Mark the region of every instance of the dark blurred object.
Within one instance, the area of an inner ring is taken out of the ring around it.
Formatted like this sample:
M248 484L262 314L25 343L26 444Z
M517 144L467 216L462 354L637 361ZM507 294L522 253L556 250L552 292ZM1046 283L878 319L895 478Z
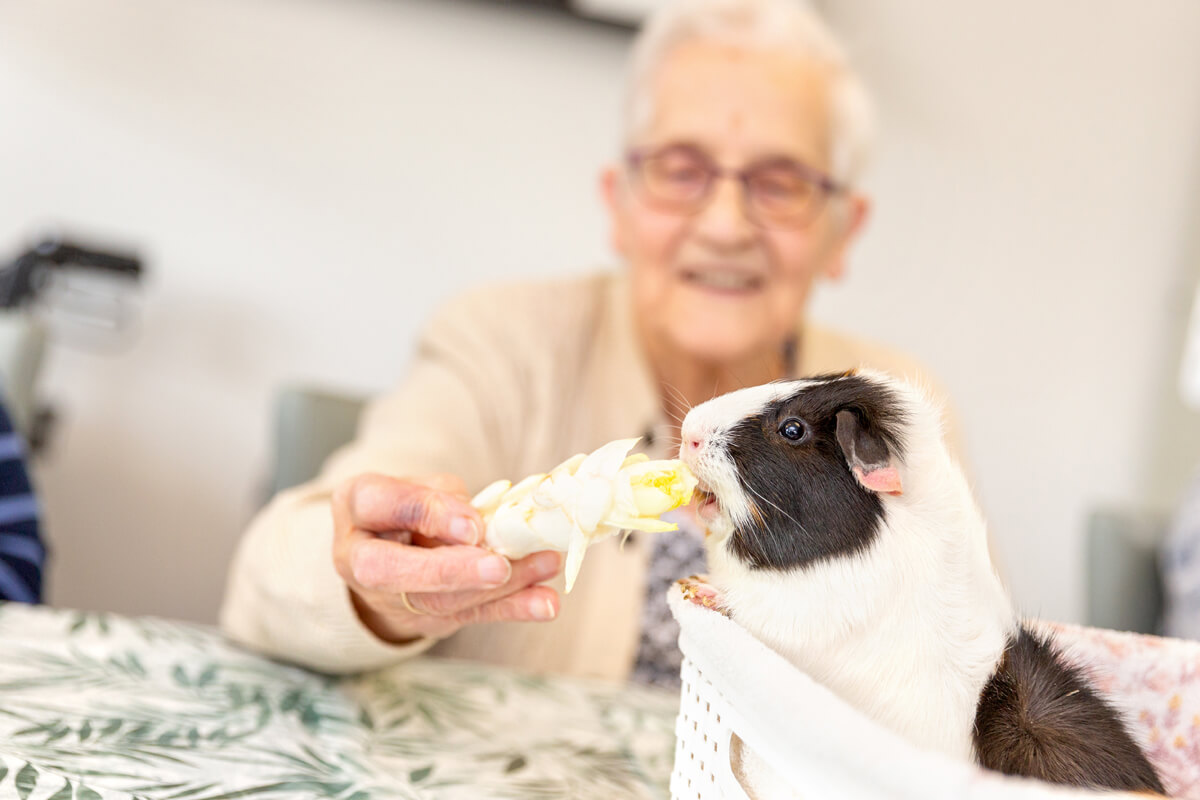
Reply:
M134 317L128 301L143 275L142 260L136 255L88 248L62 238L52 236L44 239L7 266L0 269L0 311L31 307L47 325L53 338L59 342L67 341L74 346L93 350L112 345L132 323Z
M47 279L52 271L72 268L90 270L131 279L136 282L142 275L142 262L135 256L88 249L55 237L48 237L19 257L10 265L0 270L0 308L10 309L22 306L33 301L48 284Z
M516 8L531 8L568 14L574 17L608 26L620 31L630 31L636 28L655 6L655 0L475 0L475 2L512 6Z
M55 415L53 410L39 402L34 389L47 338L91 349L108 344L130 327L134 318L127 301L143 276L142 260L136 255L91 248L58 236L48 236L6 265L0 266L0 373L14 424L34 453L44 448Z

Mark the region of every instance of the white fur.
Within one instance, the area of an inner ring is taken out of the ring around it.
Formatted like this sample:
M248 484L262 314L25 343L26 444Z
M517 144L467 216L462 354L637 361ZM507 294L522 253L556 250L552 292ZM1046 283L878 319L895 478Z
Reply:
M882 724L919 745L964 759L973 758L972 729L979 697L1018 621L989 559L985 525L964 478L942 441L939 412L918 389L878 373L861 371L857 374L886 384L900 397L907 416L903 437L906 443L902 495L881 495L886 513L873 545L857 556L830 559L789 572L750 569L727 549L728 535L747 514L750 502L730 472L732 461L721 453L721 433L772 400L792 394L812 382L773 384L721 397L693 409L683 424L683 437L702 432L708 435L698 457L683 453L696 475L713 490L722 506L722 516L709 529L709 577L733 618L803 671Z

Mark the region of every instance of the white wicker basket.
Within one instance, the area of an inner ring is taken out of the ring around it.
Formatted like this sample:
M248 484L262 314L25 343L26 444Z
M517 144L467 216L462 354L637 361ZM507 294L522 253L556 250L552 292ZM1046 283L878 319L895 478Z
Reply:
M676 724L677 747L670 787L672 800L744 800L748 797L735 776L730 759L732 734L776 775L770 796L849 800L885 798L892 800L956 800L1097 798L1098 793L1059 788L1040 782L1006 777L917 748L873 722L803 674L732 621L718 613L686 601L677 585L670 590L668 602L681 627L680 644L683 654L681 704Z

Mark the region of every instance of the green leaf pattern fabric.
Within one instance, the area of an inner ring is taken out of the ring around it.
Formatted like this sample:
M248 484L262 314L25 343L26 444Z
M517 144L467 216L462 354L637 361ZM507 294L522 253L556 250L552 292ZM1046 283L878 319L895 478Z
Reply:
M530 675L469 662L419 658L387 670L346 678L324 676L265 659L227 643L215 630L184 623L3 604L0 613L0 797L27 800L232 800L236 798L336 798L340 800L425 800L591 798L665 798L673 759L677 692Z

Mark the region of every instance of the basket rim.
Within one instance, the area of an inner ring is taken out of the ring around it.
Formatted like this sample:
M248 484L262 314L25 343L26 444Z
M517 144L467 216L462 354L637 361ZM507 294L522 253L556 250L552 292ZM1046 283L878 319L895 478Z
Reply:
M919 800L987 795L1033 800L1135 796L1062 787L1031 779L997 773L937 752L921 749L873 720L804 673L721 612L689 602L677 583L668 592L668 605L680 628L679 648L712 687L723 696L730 710L730 725L745 744L789 782L798 787L814 785L812 765L819 765L824 772L840 770L855 776L861 791L871 784L878 797ZM811 725L812 720L836 720L835 724Z

